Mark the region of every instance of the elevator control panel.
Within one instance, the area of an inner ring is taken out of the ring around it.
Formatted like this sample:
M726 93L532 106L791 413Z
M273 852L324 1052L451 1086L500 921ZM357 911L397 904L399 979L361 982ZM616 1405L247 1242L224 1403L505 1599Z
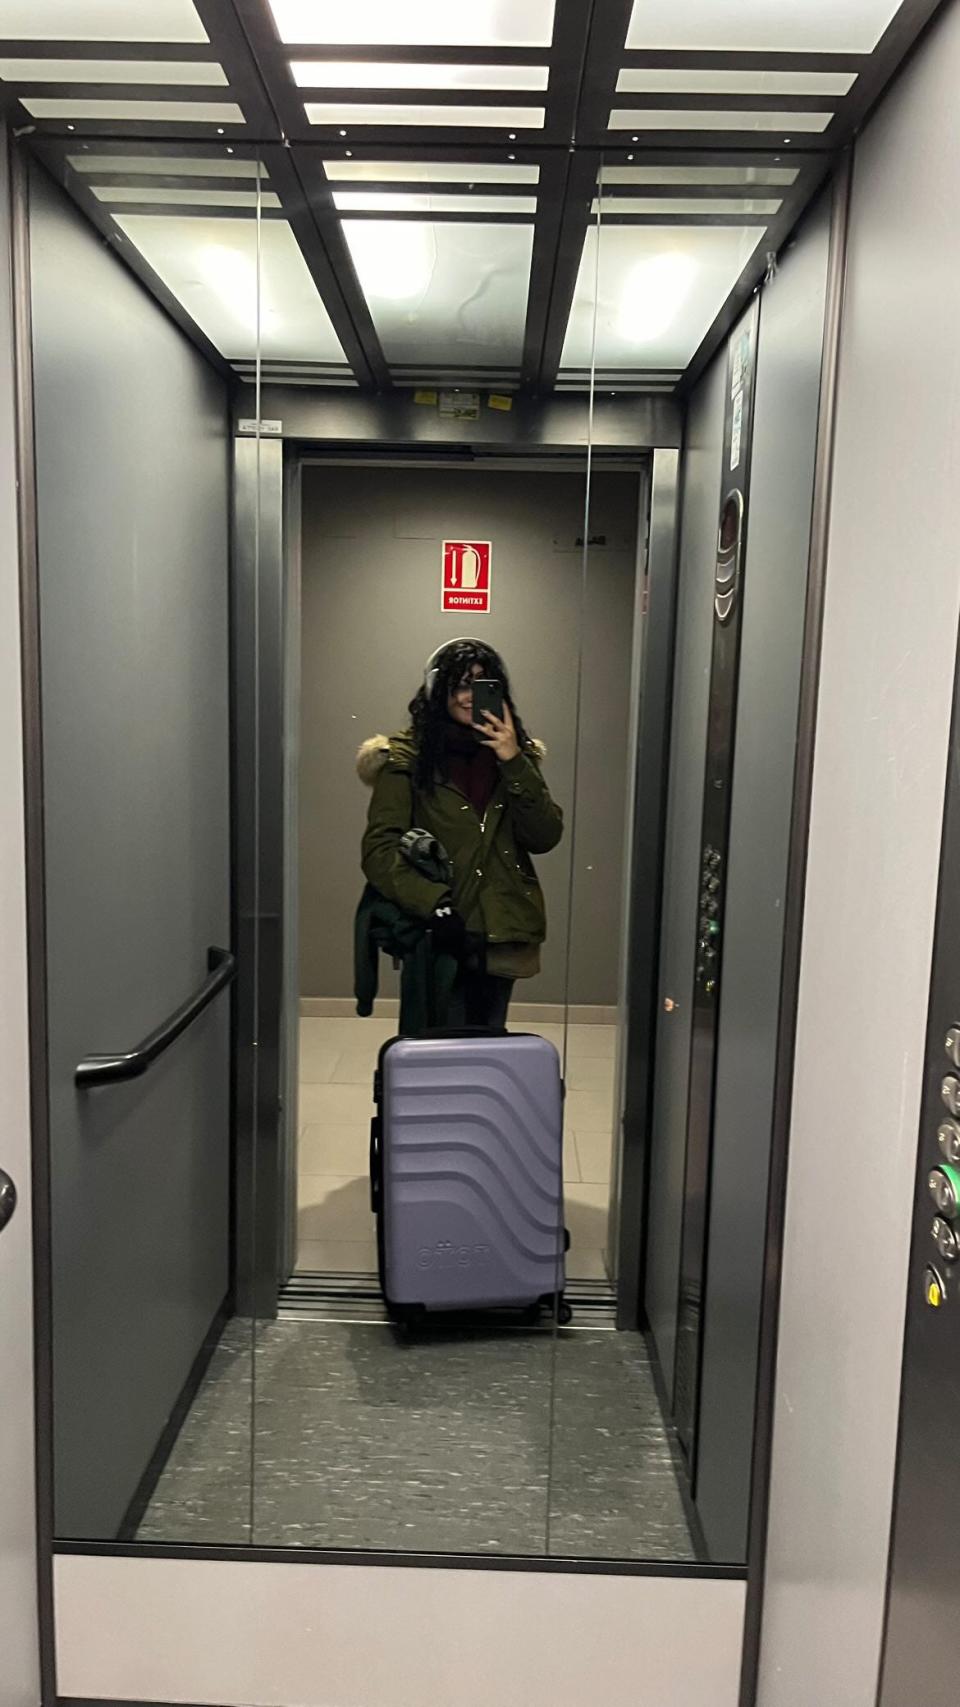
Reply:
M696 980L707 996L713 995L716 989L720 944L719 898L722 870L722 854L713 845L706 844L702 857L696 965Z

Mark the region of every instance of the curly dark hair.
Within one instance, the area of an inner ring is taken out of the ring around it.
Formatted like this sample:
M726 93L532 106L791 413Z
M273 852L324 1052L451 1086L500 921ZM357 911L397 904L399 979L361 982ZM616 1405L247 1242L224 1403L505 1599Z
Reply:
M432 792L443 764L445 728L449 721L447 708L450 694L476 664L480 664L484 678L499 681L514 721L518 744L522 752L530 743L530 738L516 709L505 665L497 652L483 642L471 638L449 642L435 659L436 674L430 694L423 685L409 705L412 734L416 748L414 784L422 793Z

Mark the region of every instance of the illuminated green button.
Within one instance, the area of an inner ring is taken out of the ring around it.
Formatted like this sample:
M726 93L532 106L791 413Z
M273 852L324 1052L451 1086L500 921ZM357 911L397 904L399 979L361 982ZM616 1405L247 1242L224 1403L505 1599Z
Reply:
M960 1211L960 1171L947 1163L943 1163L928 1174L928 1189L941 1216L948 1220L955 1219Z

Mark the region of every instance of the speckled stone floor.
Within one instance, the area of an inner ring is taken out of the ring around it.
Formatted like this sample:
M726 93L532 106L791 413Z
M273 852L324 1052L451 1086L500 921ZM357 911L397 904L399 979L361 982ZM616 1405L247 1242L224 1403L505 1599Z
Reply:
M583 1328L553 1336L517 1330L443 1331L405 1340L384 1324L305 1320L258 1325L254 1374L250 1325L236 1322L227 1328L137 1534L145 1541L691 1560L693 1550L645 1348L638 1336Z

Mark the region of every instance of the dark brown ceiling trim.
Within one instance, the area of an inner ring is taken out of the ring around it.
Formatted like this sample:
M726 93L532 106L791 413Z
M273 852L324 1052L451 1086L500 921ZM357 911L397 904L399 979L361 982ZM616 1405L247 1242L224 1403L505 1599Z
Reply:
M164 84L128 82L82 83L71 81L32 81L28 83L10 83L20 99L94 100L176 102L220 102L240 105L247 117L247 112L239 93L231 86L223 84Z
M548 312L538 383L538 390L551 390L556 379L574 297L587 231L591 222L591 208L595 193L599 159L596 153L579 149L572 157Z
M619 92L614 94L612 104L617 110L640 111L671 109L680 110L755 111L762 112L788 110L798 113L832 111L846 98L839 95L794 95L770 93L731 93L704 90L696 91Z
M264 162L315 284L360 387L372 391L389 390L392 384L389 369L338 218L332 208L332 200L312 192L317 176L324 181L320 159L301 161L303 151L272 145L263 150Z
M102 170L83 175L86 182L98 188L111 189L117 188L170 190L189 189L210 193L228 190L257 190L258 178L251 162L250 174L225 176L211 175L112 171Z
M769 226L774 215L739 212L725 214L713 213L624 213L608 215L605 211L601 221L601 229L624 226L680 227L707 226L732 228Z
M149 202L99 203L119 219L130 216L187 219L257 221L258 215L256 207L236 206L227 207L208 204L186 204L175 202ZM262 207L259 217L264 221L284 222L287 217L283 208Z
M869 64L871 55L858 53L829 53L750 50L734 50L626 49L621 57L620 69L712 70L761 72L766 71L785 71L859 72Z
M458 66L467 65L541 66L549 64L553 52L549 44L541 47L473 46L453 47L384 45L351 47L327 43L304 46L278 43L275 37L270 45L292 63L300 60L335 63L351 63L432 64Z
M233 6L222 0L193 0L193 4L228 79L231 91L244 113L248 126L259 137L270 139L279 137L279 126L267 89Z
M660 200L680 197L702 201L707 212L711 200L734 198L748 200L783 199L794 191L796 185L755 183L709 184L699 183L609 183L602 180L602 194L606 216L606 204L612 204L611 212L616 214L616 201L637 197Z
M0 58L87 60L102 61L111 60L152 62L217 62L218 56L214 45L200 43L71 41L67 40L27 40L4 38L0 40Z

